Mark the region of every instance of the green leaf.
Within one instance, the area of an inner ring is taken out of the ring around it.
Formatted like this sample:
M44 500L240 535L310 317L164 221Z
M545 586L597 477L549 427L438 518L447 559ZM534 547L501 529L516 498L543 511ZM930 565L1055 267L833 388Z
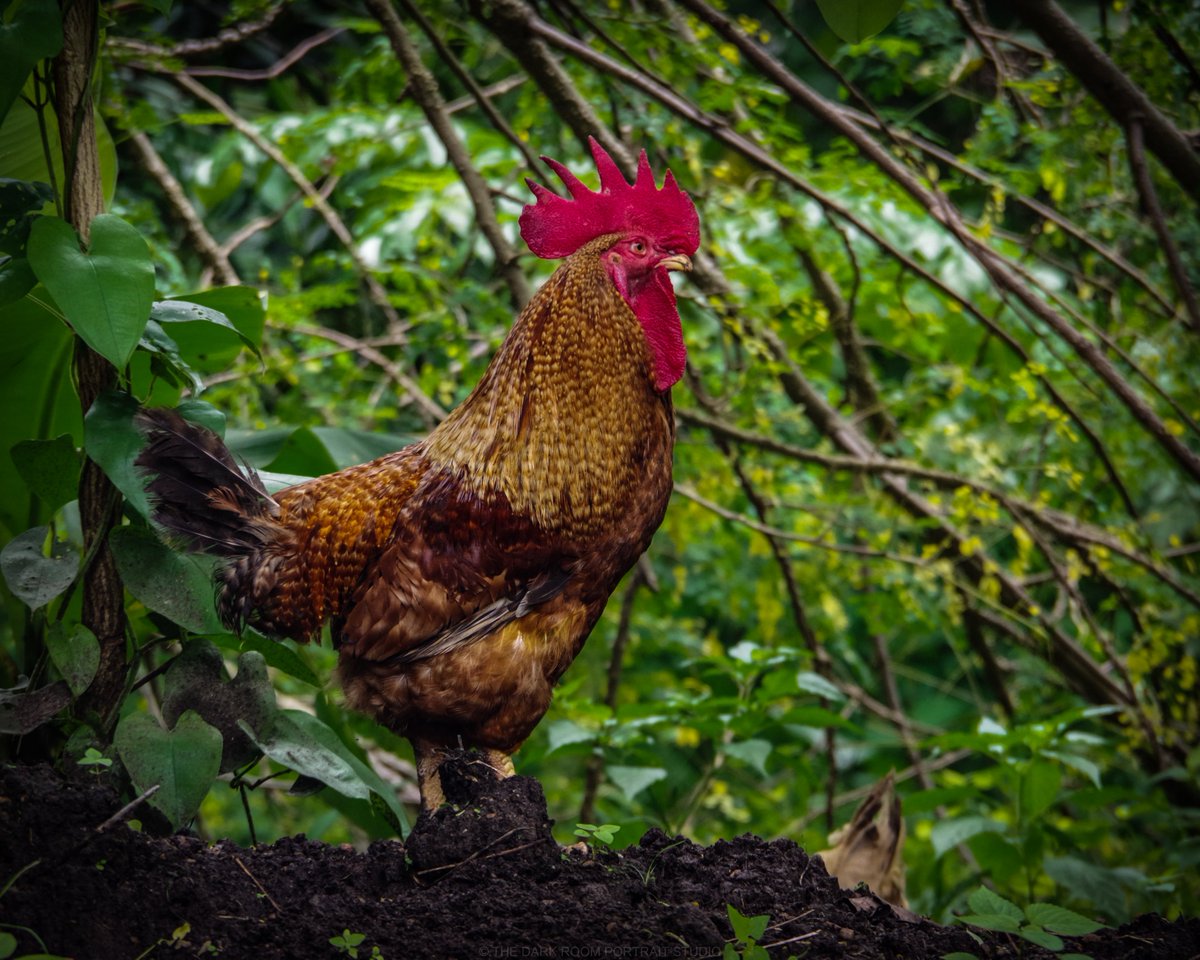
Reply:
M1045 750L1042 755L1057 760L1087 777L1096 788L1101 787L1101 776L1100 769L1097 764L1086 758L1074 754L1064 753L1057 751Z
M568 719L553 721L547 728L548 740L547 755L564 746L575 743L588 742L595 739L596 733Z
M63 434L51 440L24 440L12 447L11 456L18 472L30 490L37 495L48 510L55 511L77 497L81 461L73 440L69 434Z
M903 0L817 0L817 5L827 25L842 39L850 43L858 43L884 29L895 17L903 5Z
M241 647L243 651L253 651L261 655L268 665L290 676L319 689L325 685L304 660L299 652L295 650L285 642L270 639L248 629L242 636Z
M728 755L748 764L758 771L761 775L766 776L765 764L773 748L772 744L768 741L760 739L749 739L747 740L726 744L722 749Z
M37 279L25 257L11 259L0 265L0 306L6 306L16 302L26 296L36 285Z
M727 904L727 914L736 939L747 944L758 941L762 937L769 922L769 915L746 916L731 904Z
M1023 822L1028 823L1037 818L1055 802L1058 797L1062 782L1062 773L1059 764L1039 760L1031 763L1022 776L1020 783L1020 793L1021 815Z
M204 383L200 376L182 357L179 346L155 319L151 318L147 323L138 344L138 349L152 355L151 368L153 373L175 386L186 387L196 396L204 390Z
M232 286L181 295L154 304L156 311L168 311L175 320L167 319L171 336L178 344L182 354L192 366L203 372L215 372L227 369L243 348L248 348L258 357L265 325L264 301L256 289L242 286Z
M1027 925L1018 930L1019 936L1046 949L1057 952L1062 950L1065 944L1059 937L1052 934L1035 925Z
M153 300L155 281L154 270L146 242L135 228L115 215L101 214L90 222L90 245L86 252L80 249L79 239L71 225L56 217L41 217L34 223L28 246L29 261L40 281L46 286L74 330L90 347L120 369L125 366L142 336Z
M1020 928L1020 922L1004 914L979 914L977 915L965 915L958 918L960 922L994 931L1016 933Z
M930 839L935 851L935 858L939 858L949 850L973 836L986 831L1004 832L1004 825L995 820L982 816L970 816L961 818L937 821L932 827Z
M52 0L24 0L13 5L11 18L6 22L0 17L0 121L4 118L20 92L34 66L41 60L55 56L62 47L63 40L60 15L57 3Z
M1060 934L1068 936L1083 936L1105 927L1105 925L1068 909L1056 905L1043 903L1029 904L1025 911L1029 921Z
M839 703L845 701L845 695L831 682L819 674L809 671L801 671L797 676L797 685L801 691L811 693L835 703Z
M979 960L979 958L974 954L961 951L955 951L941 955L940 960Z
M0 181L0 224L0 253L14 258L23 256L32 224L49 202L53 203L54 195L48 184L2 177Z
M63 171L63 155L57 120L53 110L48 107L43 112L46 146L44 151L37 111L22 98L14 101L7 115L0 124L0 170L13 179L49 185L52 175L46 161L48 157L54 171L54 182L61 185L65 182ZM95 109L94 116L103 197L106 208L111 205L115 191L117 164L115 145L101 113ZM25 96L33 96L31 79L24 87Z
M244 721L257 730L270 730L277 711L274 691L268 678L265 659L257 652L247 651L237 659L237 675L232 680L227 677L221 652L208 640L196 640L187 644L166 673L162 707L163 719L170 725L187 710L193 710L221 733L223 744L220 772L229 772L254 760L259 754L258 748L243 732L240 723Z
M43 288L38 287L31 296L3 309L3 334L0 338L0 409L5 413L0 419L0 451L9 451L22 440L68 433L78 440L82 435L79 402L73 388L70 367L74 336L44 303L34 301L33 295L49 300ZM11 456L0 454L0 489L6 492L0 499L0 540L13 536L30 526L31 498ZM46 512L32 514L38 520L50 519Z
M321 781L343 795L358 799L367 799L373 792L383 801L403 833L408 829L407 816L393 789L389 787L364 763L349 750L334 731L316 717L302 711L281 710L276 713L269 733L259 734L243 721L241 727L267 756L297 772Z
M219 731L205 722L196 712L188 711L180 717L173 730L165 730L146 713L131 713L122 718L116 729L114 742L122 762L139 794L158 784L160 789L147 801L163 813L176 830L185 825L195 814L219 772L221 756L222 739Z
M302 427L292 431L285 441L279 453L267 466L268 471L313 477L327 474L339 470L339 465L335 462L322 442L310 428Z
M0 931L0 960L7 960L15 951L18 945L15 937L8 932Z
M11 592L33 610L38 609L65 591L75 579L80 561L79 553L70 544L50 538L50 555L46 554L46 543L51 534L48 526L39 526L26 531L13 539L0 552L0 570Z
M623 793L627 801L632 802L637 795L654 783L666 778L668 774L665 769L656 767L639 767L616 765L610 765L606 771L608 776L612 781Z
M165 616L193 633L216 634L226 632L215 611L212 572L213 563L210 559L177 553L165 545L148 529L126 525L110 532L110 545L121 577L128 591L147 607Z
M68 631L60 621L51 625L46 637L47 649L52 661L70 688L73 695L78 697L88 688L95 676L100 661L100 645L94 633L82 624L76 624Z
M133 508L144 517L149 517L150 509L145 489L145 478L135 465L136 456L145 444L145 438L132 421L140 407L136 399L124 392L110 391L101 394L87 413L84 422L84 445L87 455L99 465Z
M259 357L257 341L241 332L223 312L203 304L186 300L171 299L153 302L149 318L170 331L168 336L178 345L179 353L191 363L205 370L226 367L243 345Z
M1025 920L1025 915L1021 908L986 887L980 887L968 896L968 906L978 914L992 915L999 914L1019 922Z

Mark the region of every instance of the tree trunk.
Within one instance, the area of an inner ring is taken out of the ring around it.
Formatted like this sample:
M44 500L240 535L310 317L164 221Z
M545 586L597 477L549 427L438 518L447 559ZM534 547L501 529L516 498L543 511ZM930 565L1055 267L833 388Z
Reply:
M92 218L104 210L91 85L98 39L98 3L93 0L66 0L62 5L64 47L53 63L55 101L64 161L64 214L86 245ZM79 503L85 555L93 559L84 571L82 621L99 639L101 654L96 677L79 702L80 713L107 718L118 704L125 686L127 663L123 590L112 553L104 541L118 512L119 494L97 464L86 458L80 480ZM73 367L83 415L101 393L116 386L116 369L106 360L77 339Z

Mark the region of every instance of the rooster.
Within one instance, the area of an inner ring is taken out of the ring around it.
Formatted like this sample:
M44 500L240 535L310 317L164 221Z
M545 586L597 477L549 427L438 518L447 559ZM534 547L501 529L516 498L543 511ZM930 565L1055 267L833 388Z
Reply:
M339 655L339 676L349 704L412 741L423 808L436 809L444 800L437 768L451 749L478 747L499 778L513 775L512 756L547 711L555 684L579 652L618 582L647 548L670 498L674 425L670 388L682 375L687 354L669 271L689 270L700 239L696 208L668 171L659 189L644 150L632 185L597 141L591 141L601 189L594 192L559 162L543 157L571 194L566 199L529 179L535 200L520 215L521 236L538 257L565 260L525 307L471 395L423 440L384 457L269 494L256 474L237 462L214 433L167 410L144 410L137 419L148 440L136 463L148 477L154 520L181 546L225 559L217 574L219 616L234 631L249 625L270 636L310 641L328 620Z

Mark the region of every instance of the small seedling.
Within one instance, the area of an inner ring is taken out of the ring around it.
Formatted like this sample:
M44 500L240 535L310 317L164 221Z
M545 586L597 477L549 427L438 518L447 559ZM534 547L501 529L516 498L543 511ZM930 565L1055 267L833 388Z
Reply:
M102 774L105 768L111 767L113 760L105 756L94 747L89 747L81 758L76 761L79 766L92 767L92 774L97 775Z
M341 935L330 938L328 942L340 952L352 958L357 958L359 954L359 946L365 938L365 934L352 932L346 927ZM373 945L368 960L384 960L383 955L378 945Z
M769 960L769 956L765 948L758 943L765 931L769 922L769 915L747 917L730 904L726 909L736 942L726 942L723 952L723 960Z
M1045 949L1058 953L1064 949L1065 944L1057 934L1069 936L1082 936L1102 928L1104 925L1065 908L1043 903L1031 904L1024 909L982 886L968 897L968 904L973 913L957 918L962 923L988 930L1015 934ZM1076 953L1061 953L1061 960L1091 960L1087 955Z
M583 823L577 823L574 835L583 839L592 850L593 854L599 849L610 850L616 834L621 829L619 825L611 824L605 824L599 825Z

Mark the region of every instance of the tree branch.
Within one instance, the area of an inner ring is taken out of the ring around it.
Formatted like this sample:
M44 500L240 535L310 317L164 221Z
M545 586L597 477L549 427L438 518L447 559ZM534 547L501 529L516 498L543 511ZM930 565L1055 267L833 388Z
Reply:
M396 14L389 0L366 0L367 7L381 24L401 65L408 75L410 93L424 112L429 123L444 146L473 203L477 222L492 249L500 272L508 286L514 307L519 311L529 300L531 293L515 252L500 229L488 184L472 164L468 152L450 122L441 93L434 77L423 64L416 46Z
M1131 172L1144 208L1165 255L1170 273L1177 289L1194 332L1200 333L1200 305L1189 279L1177 245L1168 226L1145 156L1144 143L1144 126L1141 117L1131 117L1126 133Z
M1200 203L1200 159L1183 134L1097 45L1086 35L1054 0L1013 0L1012 6L1055 55L1118 123L1127 129L1136 118L1144 124L1146 144L1172 174L1180 187Z

